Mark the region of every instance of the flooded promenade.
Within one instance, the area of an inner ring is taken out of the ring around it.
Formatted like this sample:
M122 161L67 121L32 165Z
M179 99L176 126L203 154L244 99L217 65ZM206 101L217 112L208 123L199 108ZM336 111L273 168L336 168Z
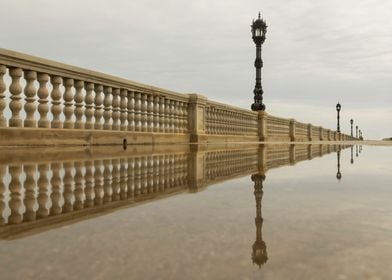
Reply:
M368 277L376 279L387 279L386 262L392 255L392 220L389 215L392 177L391 151L389 147L381 147L350 145L323 145L314 143L298 145L223 145L129 146L125 150L118 146L21 149L3 149L0 161L0 250L2 279L53 279L54 270L59 279L125 279L171 279L175 278L200 279L298 279L317 277L321 279L347 279Z

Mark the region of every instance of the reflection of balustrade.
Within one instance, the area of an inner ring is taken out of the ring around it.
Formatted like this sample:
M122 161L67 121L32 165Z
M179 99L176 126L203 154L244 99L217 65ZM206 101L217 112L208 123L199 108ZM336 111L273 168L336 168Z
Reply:
M147 146L142 146L137 149L124 151L120 149L111 153L105 146L84 152L81 148L43 149L20 149L1 151L0 164L0 236L5 237L31 228L66 222L82 217L96 215L121 206L132 205L138 202L157 199L174 193L199 191L206 186L239 176L261 172L266 173L269 169L292 164L346 147L334 145L325 148L321 145L281 145L251 145L227 148L217 147L209 147L205 150L194 151L187 146L175 147L169 146L153 151Z
M84 160L46 163L1 165L0 172L1 178L10 177L8 189L1 179L0 196L1 224L19 224L23 222L38 220L57 215L80 211L86 208L95 208L114 202L126 200L138 201L143 200L145 196L154 195L158 193L166 193L185 188L187 184L187 154L171 154L167 155L151 155L129 158L110 158L102 160ZM4 204L8 200L8 207Z

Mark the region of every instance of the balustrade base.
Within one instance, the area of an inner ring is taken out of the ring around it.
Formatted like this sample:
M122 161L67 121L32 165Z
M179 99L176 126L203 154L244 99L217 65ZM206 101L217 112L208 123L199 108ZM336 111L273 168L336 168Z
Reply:
M208 143L206 144L212 143L210 144L217 143L230 143L249 142L259 142L259 137L255 135L256 136L236 135L219 135L203 134L199 134L197 135L191 135L191 143Z
M174 134L164 133L142 132L110 131L104 131L69 129L63 129L23 128L0 128L0 146L47 146L72 145L76 146L99 145L123 145L123 141L125 138L128 145L137 144L167 144L190 143L190 134Z

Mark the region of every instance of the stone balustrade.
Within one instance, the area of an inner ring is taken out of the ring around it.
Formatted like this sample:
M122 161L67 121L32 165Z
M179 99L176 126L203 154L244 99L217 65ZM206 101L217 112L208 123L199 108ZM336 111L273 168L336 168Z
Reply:
M216 102L208 101L205 110L206 114L205 131L207 134L226 135L239 135L258 136L258 114L254 112L247 110L237 108Z
M70 145L172 143L206 142L305 141L334 140L338 141L353 140L352 138L341 134L331 136L322 128L300 123L292 119L285 119L269 115L264 112L255 112L212 101L200 95L194 94L183 94L143 84L85 69L64 64L0 48L0 146L17 145Z

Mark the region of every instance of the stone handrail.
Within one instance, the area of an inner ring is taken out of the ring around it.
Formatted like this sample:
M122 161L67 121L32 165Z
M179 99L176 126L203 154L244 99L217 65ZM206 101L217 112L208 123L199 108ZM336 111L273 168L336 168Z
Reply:
M280 141L304 141L353 140L354 138L307 124L300 123L295 120L276 117L263 112L255 112L209 100L204 96L196 94L183 94L89 70L0 48L0 146L20 145L70 145L184 143Z

